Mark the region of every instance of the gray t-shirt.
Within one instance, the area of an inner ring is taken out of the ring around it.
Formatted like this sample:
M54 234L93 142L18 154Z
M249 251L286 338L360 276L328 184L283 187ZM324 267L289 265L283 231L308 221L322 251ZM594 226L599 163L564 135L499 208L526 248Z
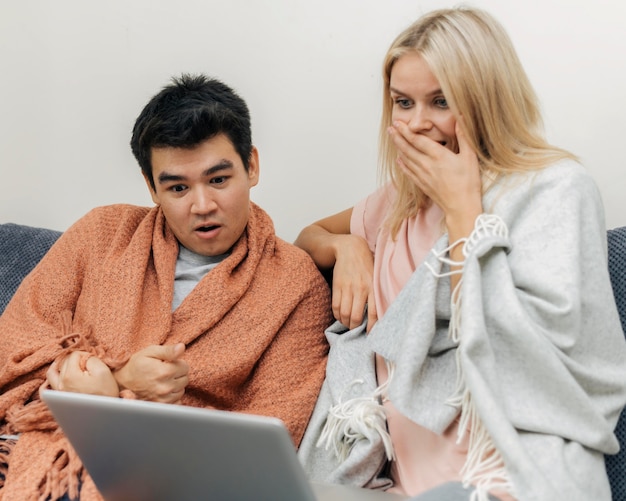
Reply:
M229 253L216 256L206 256L197 254L186 248L180 245L179 252L176 265L174 283L174 291L172 307L172 312L176 309L204 276L230 254Z

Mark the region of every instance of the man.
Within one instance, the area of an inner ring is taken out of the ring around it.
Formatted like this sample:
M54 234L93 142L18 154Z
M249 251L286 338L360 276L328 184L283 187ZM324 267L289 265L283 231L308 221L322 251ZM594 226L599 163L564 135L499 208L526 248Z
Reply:
M61 390L127 397L275 416L284 420L296 445L300 443L324 377L327 350L324 330L331 322L328 286L307 254L276 237L270 216L249 200L249 191L259 181L259 151L252 144L249 112L245 103L228 85L202 76L183 75L152 98L135 122L131 145L156 206L152 208L121 205L95 208L66 231L23 283L0 319L0 434L21 434L15 444L9 441L0 450L0 463L8 464L0 474L7 478L0 490L3 501L14 499L76 497L80 486L80 499L98 499L98 493L37 395L41 385Z

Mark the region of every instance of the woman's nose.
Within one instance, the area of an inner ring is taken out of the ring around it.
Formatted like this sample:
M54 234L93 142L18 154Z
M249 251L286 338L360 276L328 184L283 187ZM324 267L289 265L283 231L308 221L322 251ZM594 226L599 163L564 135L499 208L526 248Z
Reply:
M417 133L432 129L433 124L428 115L427 110L417 105L414 109L409 121L408 125L412 132Z

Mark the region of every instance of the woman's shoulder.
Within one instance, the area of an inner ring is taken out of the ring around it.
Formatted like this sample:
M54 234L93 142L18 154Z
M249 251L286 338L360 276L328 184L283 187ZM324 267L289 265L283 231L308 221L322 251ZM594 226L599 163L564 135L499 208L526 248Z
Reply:
M352 220L361 222L360 226L373 227L377 227L381 225L382 221L386 216L397 194L397 193L391 182L381 186L354 205L352 213Z
M537 176L546 180L559 179L564 182L579 182L586 183L594 180L587 168L581 163L573 159L564 159L548 165L542 169L537 171Z
M387 183L379 187L355 204L355 209L361 207L365 210L375 209L390 206L397 195L397 192L392 183Z
M540 169L512 173L500 177L487 192L486 200L497 199L504 195L511 201L519 197L537 196L548 191L553 194L560 193L574 195L584 193L594 193L598 191L594 178L583 164L573 159L565 159L548 165Z
M508 224L528 218L536 221L540 219L546 221L556 217L566 219L576 219L577 215L584 214L600 216L603 210L602 198L598 187L592 175L582 163L568 159L556 162L540 169L506 175L499 179L486 194L483 202L487 212L499 214Z
M591 173L582 163L569 159L556 162L538 171L533 175L530 185L530 192L537 195L544 192L566 199L587 199L587 202L594 200L600 203L601 197L598 187L594 178Z

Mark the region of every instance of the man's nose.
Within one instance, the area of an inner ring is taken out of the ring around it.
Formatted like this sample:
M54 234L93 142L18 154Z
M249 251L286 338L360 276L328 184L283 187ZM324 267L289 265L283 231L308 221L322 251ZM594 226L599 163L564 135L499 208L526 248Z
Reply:
M197 214L204 214L208 213L215 208L216 204L214 198L211 196L210 189L205 187L194 189L191 211Z

